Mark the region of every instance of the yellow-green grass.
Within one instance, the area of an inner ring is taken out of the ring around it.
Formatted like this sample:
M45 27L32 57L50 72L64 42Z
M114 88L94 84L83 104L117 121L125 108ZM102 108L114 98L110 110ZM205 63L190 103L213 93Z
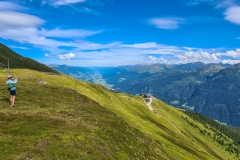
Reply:
M6 117L1 119L0 124L6 128L1 127L0 136L0 149L5 150L0 155L5 158L12 154L12 148L19 154L13 154L14 158L35 158L39 156L45 158L62 158L68 159L81 157L85 159L185 159L239 159L234 155L226 152L224 146L220 146L210 137L202 135L197 128L190 125L184 118L192 119L185 115L182 111L167 105L159 100L153 99L152 107L159 112L157 114L153 113L145 106L143 98L125 94L112 92L102 86L80 81L64 75L51 75L29 70L11 70L0 72L1 88L0 101L1 117ZM4 84L8 73L19 77L16 103L17 108L9 108L7 88ZM197 122L193 122L200 127L205 127ZM23 140L21 145L13 143L18 143Z
M38 84L39 79L30 78L26 78L19 76L19 81L17 85L17 95L16 104L17 108L9 108L8 101L9 94L4 84L5 80L5 76L0 76L1 81L0 108L0 159L89 159L126 159L134 159L139 156L142 159L149 157L154 159L158 157L164 157L164 155L150 151L155 148L160 148L160 144L154 141L136 129L130 126L119 117L104 108L92 100L82 95L71 89L58 86Z

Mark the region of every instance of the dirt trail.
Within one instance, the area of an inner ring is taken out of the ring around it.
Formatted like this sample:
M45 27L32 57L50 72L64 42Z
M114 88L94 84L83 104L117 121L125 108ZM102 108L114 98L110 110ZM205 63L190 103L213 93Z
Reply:
M145 103L148 108L152 111L154 110L151 105L152 101L152 97L150 98L146 98Z
M149 109L149 110L153 111L153 112L158 114L158 112L157 112L153 109L151 105L153 98L153 97L149 98L146 98L145 103L145 104ZM186 137L173 123L174 122L172 122L165 117L165 116L161 114L161 118L162 117L172 126L183 136Z

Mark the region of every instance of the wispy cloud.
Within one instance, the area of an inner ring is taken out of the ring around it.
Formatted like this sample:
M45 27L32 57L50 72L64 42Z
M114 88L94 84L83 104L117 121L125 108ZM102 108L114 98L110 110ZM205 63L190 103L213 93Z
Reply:
M78 29L62 29L58 28L54 29L45 29L41 27L46 23L43 19L36 16L19 12L21 11L10 11L16 8L22 8L20 7L16 7L16 5L12 3L8 2L5 10L0 10L0 37L6 40L11 40L17 42L29 44L47 49L56 49L62 46L69 46L71 47L77 44L73 41L76 39L79 39L98 34L102 32L101 30L97 31L86 30ZM66 39L67 38L72 40L70 41L56 40L56 38Z
M159 44L155 42L146 42L142 43L128 44L121 44L118 46L125 48L126 50L130 50L134 52L135 51L143 53L143 55L148 54L171 54L175 53L180 52L183 50L185 50L185 48L180 48L176 46L165 45L163 44Z
M235 50L228 50L221 52L219 52L220 49L203 49L187 47L169 46L170 45L159 44L155 42L148 42L133 44L126 44L122 42L117 42L113 43L105 44L90 42L84 41L86 42L73 43L74 48L70 50L59 50L61 49L53 50L49 50L48 57L51 58L44 62L50 64L54 61L60 64L76 65L89 66L99 65L104 66L119 65L128 64L138 64L142 63L146 64L151 63L169 63L173 64L180 63L189 63L194 62L201 61L205 63L220 63L218 62L234 64L239 62L240 56L240 48ZM74 53L74 56L69 54L55 54L63 52ZM68 60L71 59L71 61L58 61L61 60Z
M235 0L219 0L214 2L213 0L212 1L212 2L215 6L217 8L226 8L236 5L238 2Z
M234 6L229 8L225 11L224 16L225 14L225 19L233 23L240 25L240 6Z
M47 49L48 48L57 48L61 46L69 46L70 44L70 42L59 41L51 39L41 36L39 36L39 30L38 30L35 28L18 28L14 29L0 30L0 37L4 39L27 44L31 44L33 46Z
M83 38L94 34L95 33L91 33L91 31L81 31L75 30L75 31L77 35L73 35L72 31L70 30L59 30L59 28L57 33L55 30L45 30L43 31L36 28L14 28L16 29L7 30L9 29L4 30L0 30L0 37L4 39L22 43L30 44L36 47L39 47L45 50L49 50L56 49L62 46L70 47L74 47L79 45L80 44L84 44L82 43L74 42L75 40L73 39L77 38ZM62 39L66 38L70 38L73 40L68 41L58 40L53 39L56 38L62 38ZM101 32L96 32L96 34L99 33ZM90 33L85 33L83 32L88 32Z
M39 31L39 35L46 37L53 37L57 38L55 37L62 38L82 38L90 36L101 33L103 31L94 31L86 30L74 29L64 30L59 28L55 28L57 29L49 30L43 29Z
M173 55L181 52L186 49L184 49L177 47L164 45L155 43L156 42L150 42L135 44L126 44L119 42L105 44L89 42L86 42L84 43L75 44L75 48L70 51L74 53L75 57L71 59L71 65L79 65L81 61L82 63L83 61L85 65L102 65L106 66L110 65L123 64L143 63L152 61L157 62L161 60L156 58L162 55ZM52 57L52 59L58 60L55 58L61 58L57 55L53 55L57 52L49 52L47 57ZM144 46L144 48L140 47L140 49L139 46ZM70 64L70 62L66 63Z
M115 43L114 45L109 45L108 48L103 49L99 50L98 49L86 51L80 49L82 48L77 48L72 51L75 56L70 62L62 62L58 61L58 63L73 65L78 65L87 66L102 65L100 66L121 65L141 64L156 63L161 63L176 64L196 62L201 61L205 63L218 63L222 62L223 63L234 64L239 63L240 49L234 51L228 50L224 52L220 52L212 50L213 51L198 49L192 49L192 51L189 51L182 47L175 46L175 48L158 44L157 45L162 47L157 49L149 48L144 48L146 49L131 47L133 48L126 47L126 45L119 43L120 44ZM58 55L57 58L61 58ZM56 61L57 59L52 58ZM168 48L173 48L172 50ZM150 43L152 42L145 42Z
M191 6L195 6L200 5L206 3L204 4L208 4L214 7L215 8L226 8L234 5L239 2L236 0L185 0L182 2L186 5Z
M107 3L111 3L107 0L103 1L104 0L62 0L54 1L54 0L47 3L45 1L44 5L48 5L65 11L65 12L76 13L80 13L89 14L102 17L106 17L111 19L126 23L126 22L116 17L111 16L111 15L100 12L92 8L92 6L99 6L103 5Z
M158 46L159 45L155 42L147 42L143 43L139 43L131 44L126 44L120 45L124 47L135 48L143 49L148 48L157 48Z
M58 6L63 5L67 5L72 4L85 2L87 0L58 0L56 1L52 4Z
M110 0L54 0L56 1L52 1L53 3L51 4L58 5L69 5L79 3L85 2L91 6L101 6L107 4L105 3L109 3L112 1Z
M224 19L232 23L234 23L240 25L240 1L238 0L189 0L184 3L187 5L199 5L203 3L206 3L214 7L215 8L219 9L220 8L225 10L224 13Z
M164 29L177 29L179 26L179 24L183 24L184 23L184 19L180 18L154 18L149 20L149 24L156 26L157 28Z
M11 48L15 48L23 50L29 50L29 48L25 47L17 46L13 45L8 46Z
M202 3L205 3L212 0L183 0L183 4L191 6L194 6L198 5Z

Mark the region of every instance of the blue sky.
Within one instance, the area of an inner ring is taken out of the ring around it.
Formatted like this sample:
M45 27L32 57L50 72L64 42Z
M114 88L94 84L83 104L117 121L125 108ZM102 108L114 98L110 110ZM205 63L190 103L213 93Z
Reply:
M228 63L233 64L240 63L240 0L10 0L6 1L0 0L0 42L6 45L23 56L32 58L44 64L64 64L78 66L107 66L146 63L187 63L201 61L205 63Z

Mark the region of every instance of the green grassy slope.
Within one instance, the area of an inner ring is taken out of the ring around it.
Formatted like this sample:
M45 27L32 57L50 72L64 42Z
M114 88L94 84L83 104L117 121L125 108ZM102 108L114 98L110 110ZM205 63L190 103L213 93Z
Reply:
M4 45L0 43L0 63L4 64L6 69L7 67L8 69L8 59L10 66L9 64L10 69L22 68L26 69L30 69L43 72L49 72L58 73L58 72L51 68L32 59L28 58L26 58L16 53L15 52Z
M17 69L19 70L0 71L0 151L0 159L24 159L28 158L39 159L144 159L180 159L184 160L191 159L224 159L238 159L236 154L231 154L227 151L225 146L218 143L210 136L202 134L199 129L206 129L205 126L189 117L180 110L169 106L154 98L152 106L159 114L154 114L145 106L143 98L133 96L121 93L112 92L101 86L79 81L64 75L50 75L34 71ZM16 104L18 108L10 108L8 102L9 95L5 83L7 74L12 74L19 77ZM231 143L231 139L225 138L226 143ZM212 134L217 131L207 130Z

